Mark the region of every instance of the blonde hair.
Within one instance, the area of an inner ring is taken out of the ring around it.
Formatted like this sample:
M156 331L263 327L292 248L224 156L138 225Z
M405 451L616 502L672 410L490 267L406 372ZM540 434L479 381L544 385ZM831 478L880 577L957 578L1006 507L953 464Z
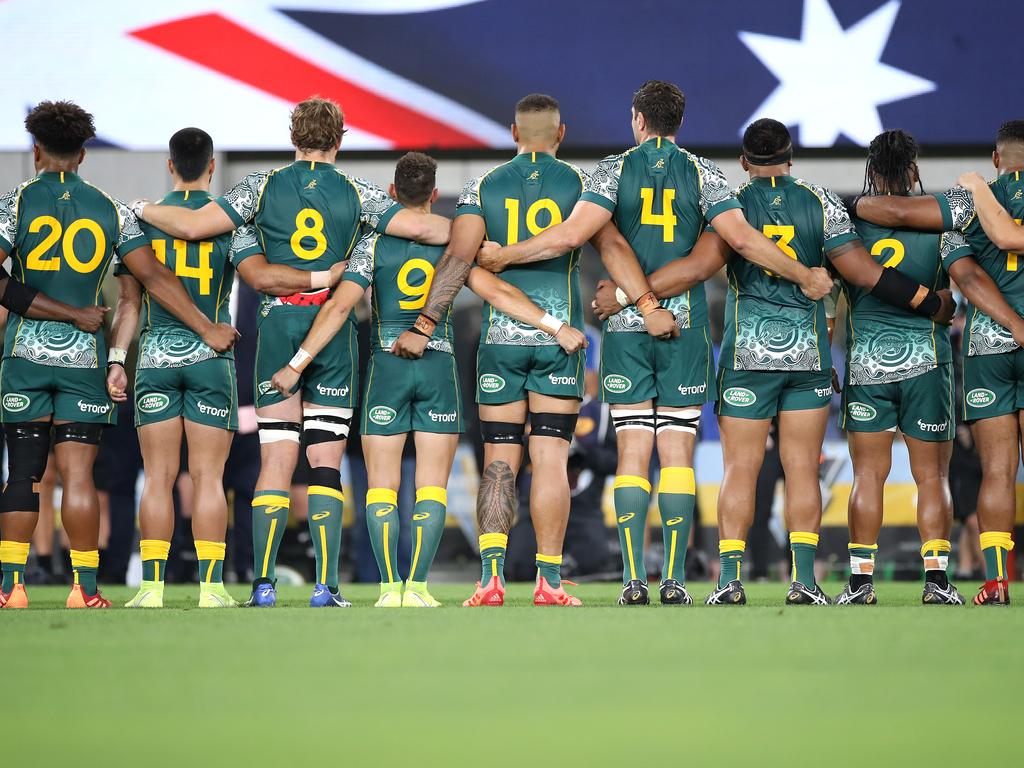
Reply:
M291 113L290 130L292 144L299 150L320 150L324 151L336 149L345 132L344 123L344 115L339 104L335 101L317 96L313 96L297 104Z

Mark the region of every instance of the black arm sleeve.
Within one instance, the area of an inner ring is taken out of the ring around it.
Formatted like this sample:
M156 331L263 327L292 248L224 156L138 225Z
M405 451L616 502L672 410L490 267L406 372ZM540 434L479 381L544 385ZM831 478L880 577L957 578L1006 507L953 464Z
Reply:
M923 286L894 269L883 269L877 282L870 292L875 297L891 305L905 309L927 317L934 315L941 307L941 301L938 295L933 291L928 289L924 299L915 307L912 303Z
M7 281L0 299L0 304L11 312L22 316L26 315L30 307L39 292L13 278L0 266L0 281Z

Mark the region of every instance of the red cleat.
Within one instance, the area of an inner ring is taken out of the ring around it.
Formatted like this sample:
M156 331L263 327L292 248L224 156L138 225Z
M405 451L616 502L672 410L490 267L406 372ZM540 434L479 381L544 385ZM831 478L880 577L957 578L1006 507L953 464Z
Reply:
M504 605L504 597L505 591L504 586L498 576L492 576L486 585L478 581L476 585L476 590L472 596L463 603L463 607L500 607Z
M974 605L1010 605L1010 599L1007 579L1001 580L995 579L986 581L974 598Z
M74 584L66 602L66 607L71 609L88 608L111 608L111 601L104 599L98 590L94 596L87 596L84 592L79 584Z
M546 579L538 574L538 577L534 593L534 605L539 606L567 606L574 607L583 606L582 601L578 598L565 592L561 586L556 589L552 588L548 583ZM573 583L566 581L562 583Z
M24 584L15 584L10 593L4 593L0 590L0 608L11 609L21 609L28 608L29 604Z

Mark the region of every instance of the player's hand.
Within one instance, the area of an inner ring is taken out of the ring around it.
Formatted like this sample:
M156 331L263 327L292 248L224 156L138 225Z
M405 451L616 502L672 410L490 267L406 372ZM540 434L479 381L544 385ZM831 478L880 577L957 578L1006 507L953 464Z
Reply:
M348 260L336 263L330 267L330 287L333 288L342 280L348 265Z
M113 363L108 366L106 384L108 393L111 399L116 403L126 402L127 398L127 388L128 378L124 368L120 363Z
M221 353L229 351L241 334L231 325L224 323L216 323L203 337L203 341L216 352Z
M588 344L585 334L581 331L567 324L563 324L554 338L568 355L578 352L579 350L587 348Z
M809 269L810 276L800 285L801 290L806 297L814 301L820 300L831 292L834 284L833 279L827 270L821 267L814 267Z
M143 217L143 210L147 205L152 204L152 201L145 199L136 199L131 202L130 208L137 218L142 219Z
M506 265L500 255L501 246L498 242L484 240L477 254L476 261L477 265L493 273L498 273L502 271Z
M973 194L983 187L987 186L987 183L981 174L972 171L964 173L958 178L958 185L968 190Z
M276 372L271 379L271 386L286 398L290 397L296 386L299 380L300 374L289 366L285 366Z
M109 311L109 307L97 306L89 306L76 309L74 317L73 324L80 330L87 333L95 333L102 327L104 320L105 314Z
M941 302L940 309L930 317L935 322L947 326L951 325L957 306L950 289L943 289L936 292L939 297Z
M408 359L416 359L421 358L426 348L429 338L421 334L408 330L400 335L396 341L392 345L391 352L397 356Z
M643 319L648 334L662 340L667 340L679 336L679 331L674 314L671 311L661 308L648 313Z
M842 393L842 388L838 374L835 368L832 366L831 373L832 386L835 393Z
M602 321L606 320L611 316L618 313L624 308L619 302L616 296L617 287L614 282L607 280L600 280L597 285L597 289L591 305L596 316Z

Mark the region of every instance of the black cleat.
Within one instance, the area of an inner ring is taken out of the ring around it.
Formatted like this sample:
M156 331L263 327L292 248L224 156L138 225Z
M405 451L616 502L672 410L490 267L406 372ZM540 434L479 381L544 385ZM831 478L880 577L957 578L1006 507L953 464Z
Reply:
M872 583L869 582L854 590L848 582L842 591L835 600L835 605L875 605L879 602Z
M786 597L786 605L829 605L833 602L816 584L812 589L799 582L793 582Z
M949 584L945 587L933 582L925 582L922 598L922 604L927 605L965 605L965 600L953 584Z
M746 605L746 600L745 592L742 583L738 580L733 580L723 587L716 588L705 600L705 605Z
M683 584L673 579L667 579L661 582L659 590L661 603L668 605L691 605L693 601Z
M623 588L622 593L618 602L619 605L648 605L650 602L647 583L638 579L634 579L629 581Z

